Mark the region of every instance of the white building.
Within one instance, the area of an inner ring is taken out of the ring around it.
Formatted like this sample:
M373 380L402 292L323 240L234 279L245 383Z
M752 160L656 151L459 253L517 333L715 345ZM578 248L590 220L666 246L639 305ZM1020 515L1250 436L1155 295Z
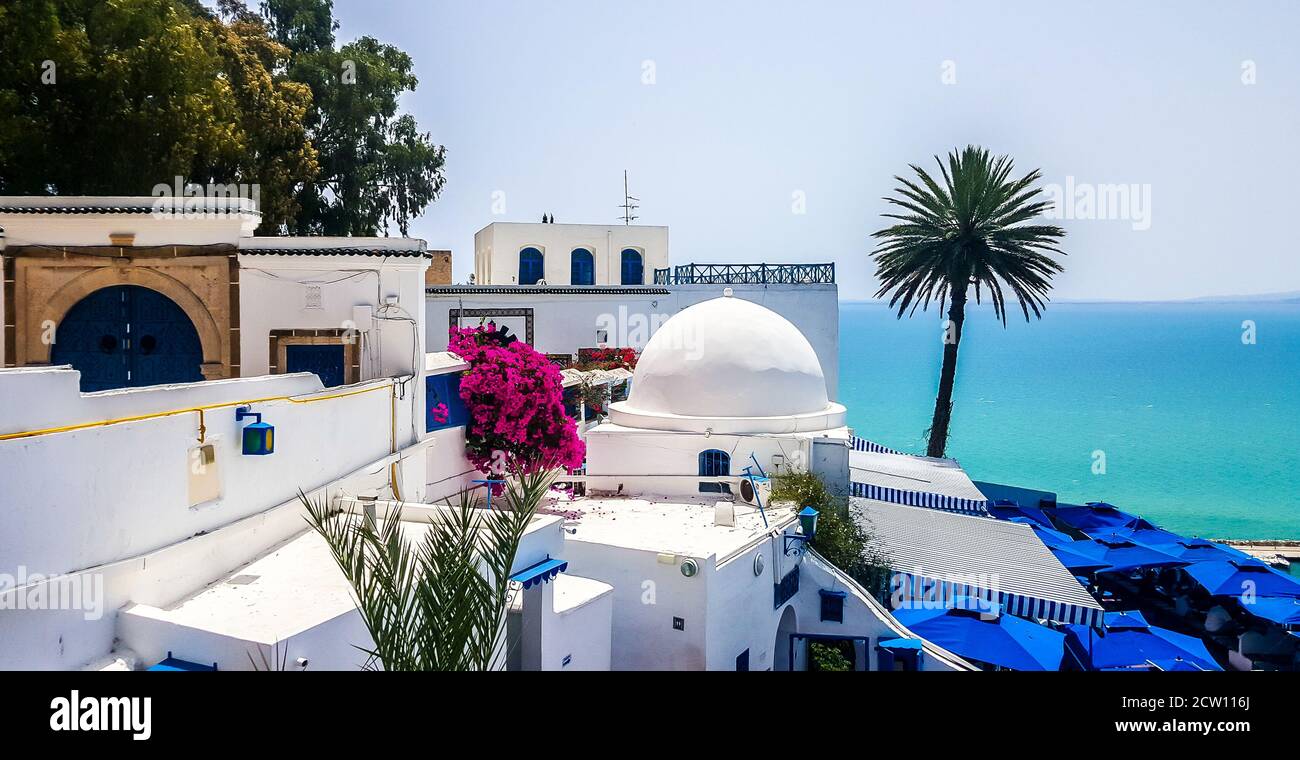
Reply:
M668 228L660 226L493 222L475 233L475 285L643 285L652 283L654 270L668 267Z
M410 240L254 238L254 211L237 206L218 218L155 218L143 199L2 199L7 363L0 382L0 668L145 668L168 656L229 669L275 667L353 670L365 660L355 647L369 644L347 584L319 536L305 529L298 490L346 510L364 499L415 538L445 512L437 503L481 477L465 459L465 410L454 408L464 361L445 352L426 352L423 242ZM744 488L743 461L848 474L844 408L830 401L817 351L790 321L738 297L718 298L668 318L646 345L629 400L591 434L591 497L554 494L526 532L512 571L519 584L508 623L511 667L544 670L630 668L678 669L800 668L809 639L852 641L859 669L894 668L889 641L907 640L922 669L968 669L963 661L912 636L858 585L805 548L800 523L791 506L763 504ZM250 412L269 426L270 454L245 444ZM700 454L715 448L736 459L723 468L711 453L709 473L699 472ZM41 320L53 321L57 340L41 343ZM445 420L428 409L450 401ZM185 381L148 382L178 372Z
M817 471L847 498L850 437L843 405L829 401L824 374L813 347L793 324L775 312L739 298L728 288L724 295L684 309L651 337L638 363L628 400L611 404L609 422L587 432L589 487L603 492L643 492L653 483L663 492L677 494L724 491L730 486L684 478L668 483L657 477L664 473L712 477L762 473L792 469Z

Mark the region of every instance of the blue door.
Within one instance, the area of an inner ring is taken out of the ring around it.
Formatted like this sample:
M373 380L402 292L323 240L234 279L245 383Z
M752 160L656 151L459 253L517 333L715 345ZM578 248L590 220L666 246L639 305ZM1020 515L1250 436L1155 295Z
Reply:
M89 295L73 306L57 328L51 354L51 364L69 364L81 372L81 391L86 392L151 385L201 381L202 350L197 332L185 312L166 296L147 288L126 285L102 289Z
M317 374L325 388L344 384L344 346L340 344L318 345L300 345L290 344L286 347L286 365L285 372L309 372Z

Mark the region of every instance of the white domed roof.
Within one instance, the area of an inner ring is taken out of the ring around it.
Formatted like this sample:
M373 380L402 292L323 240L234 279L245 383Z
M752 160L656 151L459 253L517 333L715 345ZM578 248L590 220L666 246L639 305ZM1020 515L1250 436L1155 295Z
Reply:
M649 340L637 363L628 400L611 406L611 422L643 428L724 432L793 432L843 426L844 407L829 402L822 368L812 345L790 321L763 306L730 295L689 306L668 320Z

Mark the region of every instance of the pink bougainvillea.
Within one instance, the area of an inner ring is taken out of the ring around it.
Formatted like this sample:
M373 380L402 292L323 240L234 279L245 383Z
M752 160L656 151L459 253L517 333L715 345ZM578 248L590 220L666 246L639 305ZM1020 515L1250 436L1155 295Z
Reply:
M467 408L469 420L466 430L468 459L482 472L496 474L530 471L541 468L563 467L573 469L582 466L586 447L578 435L575 421L566 414L563 404L561 378L558 367L531 347L491 324L477 328L452 328L448 348L471 365L461 378L460 395Z
M440 425L447 423L449 416L449 407L444 403L438 403L430 409L434 422Z

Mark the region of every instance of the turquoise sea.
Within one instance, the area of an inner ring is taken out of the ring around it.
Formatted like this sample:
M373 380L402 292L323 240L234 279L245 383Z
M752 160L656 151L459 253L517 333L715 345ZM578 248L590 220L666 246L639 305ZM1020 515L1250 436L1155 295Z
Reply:
M1300 538L1300 303L1268 302L1051 305L1040 322L1009 321L1005 330L985 304L968 316L958 365L953 426L948 451L974 479L1055 491L1063 502L1108 501L1178 532L1216 538ZM924 453L941 358L941 323L936 311L898 320L883 304L842 303L840 331L841 360L839 396L858 435L904 451ZM1255 343L1243 343L1246 321L1254 322ZM1093 474L1096 452L1104 453L1105 474Z

